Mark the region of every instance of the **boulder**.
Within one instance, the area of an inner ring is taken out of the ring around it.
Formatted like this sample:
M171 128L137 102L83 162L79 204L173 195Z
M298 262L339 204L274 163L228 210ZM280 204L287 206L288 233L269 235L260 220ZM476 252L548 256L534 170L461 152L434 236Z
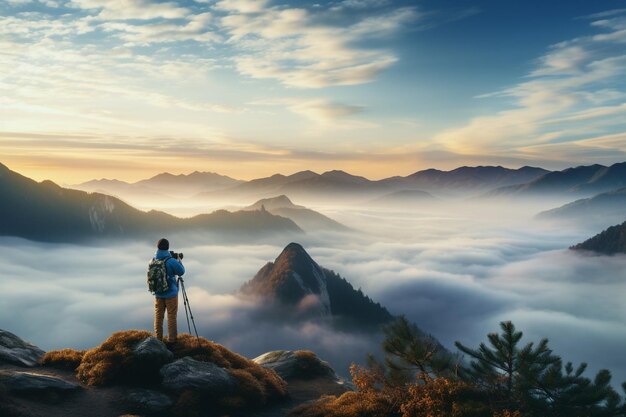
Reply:
M185 357L163 366L160 371L163 387L169 390L179 392L183 390L190 389L199 391L210 392L215 395L227 394L233 392L236 386L236 379L224 369L213 363L197 361L189 357Z
M300 379L301 380L320 378L326 378L331 380L338 381L339 379L335 372L328 363L319 359L313 352L304 350L292 351L280 350L266 353L254 359L254 362L262 366L273 370L280 376L287 381Z
M155 337L151 336L138 343L133 349L133 354L137 360L137 363L141 366L158 369L163 365L170 362L173 358L173 353L167 349L166 345Z
M127 393L126 398L130 406L134 412L154 414L163 413L173 405L172 399L168 396L157 391L146 389L133 389Z
M0 329L0 363L8 363L28 367L33 367L37 365L39 361L45 353L43 350L23 340L17 336L7 331Z
M70 392L81 388L80 385L67 381L58 377L30 372L20 371L7 371L0 371L0 385L4 386L6 390L13 392L30 392L34 391L41 392Z

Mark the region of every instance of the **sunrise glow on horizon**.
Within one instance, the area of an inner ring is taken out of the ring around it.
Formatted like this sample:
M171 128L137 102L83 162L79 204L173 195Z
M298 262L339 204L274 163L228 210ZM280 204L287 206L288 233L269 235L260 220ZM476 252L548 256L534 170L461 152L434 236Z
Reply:
M100 177L134 181L165 172L211 171L243 180L306 170L320 172L339 169L374 180L430 168L449 169L465 165L539 166L551 170L581 164L612 164L626 158L626 1L508 3L480 0L471 4L454 0L438 1L340 0L309 2L254 0L10 0L0 4L0 162L31 178L73 184Z

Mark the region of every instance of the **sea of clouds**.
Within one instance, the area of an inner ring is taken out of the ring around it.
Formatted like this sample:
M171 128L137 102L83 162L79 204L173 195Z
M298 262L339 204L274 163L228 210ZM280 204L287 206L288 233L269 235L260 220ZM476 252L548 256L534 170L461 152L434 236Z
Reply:
M452 350L455 340L475 347L504 320L512 320L525 335L523 341L536 341L548 336L552 348L567 361L588 362L591 371L608 367L619 382L626 380L626 302L626 256L594 256L571 251L566 248L598 232L586 229L565 229L531 219L539 209L503 204L479 206L466 204L449 207L379 211L366 209L321 207L317 208L354 229L355 233L308 233L298 240L320 265L332 269L396 314L404 314ZM154 250L154 242L122 242L106 245L79 245L35 243L20 239L3 237L0 241L4 262L0 290L0 326L46 349L93 347L114 331L131 328L152 329L153 301L145 286L145 268ZM375 335L340 332L322 324L267 320L258 304L236 296L235 291L267 262L276 258L287 243L278 236L263 244L221 244L214 240L172 241L172 250L185 252L186 286L200 334L250 357L275 349L311 349L345 375L350 362L364 362L365 353L378 350L380 339ZM179 310L179 332L187 329L182 301Z

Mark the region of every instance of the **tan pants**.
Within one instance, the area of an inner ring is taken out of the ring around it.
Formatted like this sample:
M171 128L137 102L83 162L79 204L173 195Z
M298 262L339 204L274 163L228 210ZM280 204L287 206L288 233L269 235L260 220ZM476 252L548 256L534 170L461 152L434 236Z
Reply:
M177 338L177 321L178 301L178 297L164 298L155 298L155 313L154 328L156 337L160 340L163 340L163 323L165 310L167 310L168 338L169 342L175 342Z

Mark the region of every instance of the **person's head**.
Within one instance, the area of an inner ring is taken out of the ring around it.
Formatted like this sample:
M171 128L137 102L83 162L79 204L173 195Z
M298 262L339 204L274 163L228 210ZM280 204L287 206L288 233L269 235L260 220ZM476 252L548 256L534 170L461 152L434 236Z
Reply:
M169 250L169 242L166 238L162 238L158 240L157 244L157 248L160 250Z

